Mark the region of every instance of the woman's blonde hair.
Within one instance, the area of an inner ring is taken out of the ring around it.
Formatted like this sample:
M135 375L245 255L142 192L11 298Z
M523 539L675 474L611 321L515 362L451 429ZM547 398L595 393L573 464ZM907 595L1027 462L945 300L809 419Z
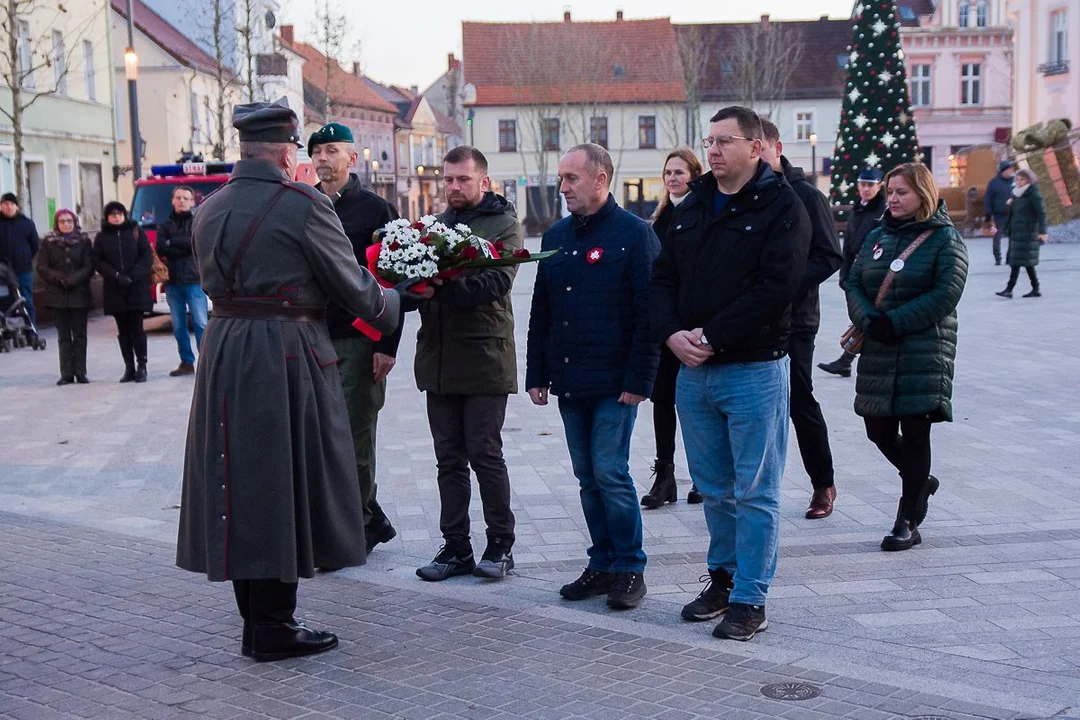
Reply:
M670 160L674 158L678 158L684 161L687 165L690 171L691 179L695 179L704 173L703 166L701 162L693 150L686 146L680 146L671 151L665 158L662 168L662 183L663 181L663 171ZM669 193L665 183L661 198L651 218L654 222L670 202Z
M939 196L936 183L930 170L921 163L905 163L894 168L888 172L885 178L886 190L894 177L902 177L920 199L919 208L915 214L915 219L921 222L929 219L937 209L939 202Z

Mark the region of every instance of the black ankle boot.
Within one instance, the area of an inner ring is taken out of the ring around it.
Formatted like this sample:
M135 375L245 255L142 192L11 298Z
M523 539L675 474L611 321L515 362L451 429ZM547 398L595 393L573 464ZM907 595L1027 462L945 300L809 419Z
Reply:
M147 367L145 361L143 361L138 363L135 373L134 380L137 383L143 383L147 381Z
M125 366L125 371L119 382L122 383L133 382L136 378L136 371L134 365L129 364Z
M696 487L696 484L692 484L690 491L688 492L686 502L689 504L699 504L703 503L703 497Z
M677 501L677 486L675 476L674 462L657 459L653 467L653 472L655 479L653 486L648 493L641 498L641 505L647 509L657 509L667 503L673 503Z
M893 528L889 535L885 536L881 543L881 549L885 551L903 551L921 543L921 538L916 524L910 521L905 517L904 498L901 498Z

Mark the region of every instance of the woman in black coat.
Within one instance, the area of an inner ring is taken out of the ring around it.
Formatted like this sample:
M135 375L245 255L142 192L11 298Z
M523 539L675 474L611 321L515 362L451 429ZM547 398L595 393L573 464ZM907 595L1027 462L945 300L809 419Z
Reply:
M641 498L641 505L648 509L656 509L669 502L677 502L677 488L674 463L677 423L675 403L675 386L681 363L666 345L661 345L661 353L652 396L656 450L656 459L653 468L654 484L648 493ZM697 156L690 148L680 146L667 155L663 170L664 192L652 218L653 228L662 245L668 242L666 236L675 208L690 192L688 183L703 174L703 167ZM702 503L702 497L693 485L687 496L687 503Z
M1025 169L1016 173L1016 185L1013 191L1013 197L1009 202L1008 218L1003 229L1009 240L1006 262L1010 267L1010 276L1005 290L995 294L1011 299L1021 269L1025 267L1032 290L1022 297L1041 297L1040 284L1034 267L1039 264L1040 246L1047 241L1047 218L1042 197L1036 184L1037 178L1032 171Z
M45 285L43 305L53 311L58 337L59 360L61 376L56 385L66 385L75 382L85 384L89 382L86 368L87 320L92 304L90 281L94 271L91 240L79 226L77 217L71 210L61 209L56 212L52 231L44 239L35 261L37 273Z
M147 340L143 325L143 315L152 309L151 285L150 280L153 256L147 237L137 223L128 219L127 209L120 202L110 202L105 206L101 232L94 243L94 266L103 278L103 308L105 313L114 317L118 331L118 340L125 365L125 372L119 382L145 382L147 375Z

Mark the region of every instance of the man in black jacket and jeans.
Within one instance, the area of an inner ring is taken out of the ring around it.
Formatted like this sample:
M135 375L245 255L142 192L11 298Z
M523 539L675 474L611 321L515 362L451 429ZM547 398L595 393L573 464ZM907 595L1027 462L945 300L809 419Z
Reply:
M691 476L702 495L711 540L708 552L709 583L694 601L682 608L684 620L706 620L727 613L713 635L745 641L767 627L764 605L779 553L780 492L787 447L790 382L788 351L792 303L802 286L812 231L807 212L789 184L761 159L763 128L755 111L734 105L714 114L704 143L711 172L690 183L691 192L675 211L665 246L654 267L650 302L652 331L682 360L676 399Z
M377 544L388 542L398 534L377 501L376 466L377 415L385 403L386 379L396 362L396 355L402 334L401 323L395 333L373 341L352 325L355 318L332 301L326 309L327 326L339 359L338 364L348 411L362 499L367 553L371 552ZM363 188L357 175L348 170L357 163L358 158L351 129L341 123L330 123L310 136L308 150L320 182L315 187L330 198L345 232L352 244L356 258L362 267L367 267L366 249L373 243L373 233L399 217L393 206L383 198Z
M25 299L31 322L36 324L36 312L33 300L33 261L40 248L40 241L34 222L20 211L17 197L12 193L5 193L0 201L0 261L9 265L18 277L20 289Z
M155 247L157 254L168 267L169 278L165 285L166 296L172 318L174 334L180 355L180 365L168 374L174 377L194 374L194 355L192 351L188 329L188 317L189 309L196 339L196 348L201 347L201 341L208 319L208 300L201 287L198 269L192 250L191 231L193 216L194 190L187 186L177 186L172 193L172 211L167 222L158 226Z
M811 480L813 492L805 517L809 519L823 519L831 514L836 494L834 483L834 470L827 428L820 406L813 394L813 356L815 339L820 323L819 286L838 270L843 259L830 207L824 195L807 180L802 168L793 166L784 155L779 130L772 122L762 119L764 138L762 157L776 173L785 177L807 211L812 229L811 245L801 286L792 306L789 351L791 366L790 416L794 426L804 467Z

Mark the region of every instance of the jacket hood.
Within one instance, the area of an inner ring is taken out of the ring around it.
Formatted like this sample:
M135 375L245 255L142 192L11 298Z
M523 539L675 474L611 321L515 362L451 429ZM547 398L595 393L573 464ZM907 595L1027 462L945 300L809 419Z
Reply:
M795 182L806 181L806 175L803 167L793 166L785 156L781 156L780 160L783 174L788 183L794 185Z
M934 230L944 227L955 227L947 212L944 200L939 199L937 209L928 219L921 221L913 219L895 220L887 210L881 224L889 231L895 233L919 233L929 230Z
M107 216L101 220L101 232L116 232L123 229L138 228L138 224L129 218L125 220L120 226L111 225L108 221Z
M507 215L516 218L517 214L515 206L502 196L492 191L487 191L478 205L467 210L457 211L448 206L444 213L449 226L479 216L488 216Z

